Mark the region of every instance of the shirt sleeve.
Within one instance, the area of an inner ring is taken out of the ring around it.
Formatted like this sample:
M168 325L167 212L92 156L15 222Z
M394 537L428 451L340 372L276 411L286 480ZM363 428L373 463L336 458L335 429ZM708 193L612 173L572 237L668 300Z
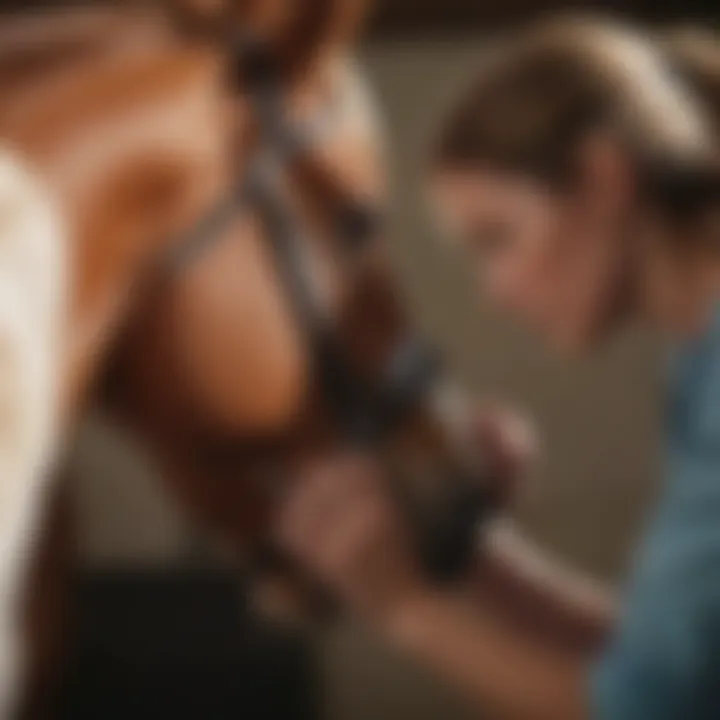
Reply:
M679 482L680 496L672 497L653 530L640 557L626 612L618 633L595 670L592 680L592 702L595 720L702 720L720 717L720 693L717 689L716 670L720 665L720 525L720 463L714 456L690 454L673 462L674 480Z
M595 670L592 680L592 703L595 720L707 720L720 717L720 691L716 676L720 667L720 471L720 311L706 334L684 350L670 383L666 447L665 489L656 516L639 554L619 631Z
M717 716L690 710L695 706L702 707L705 701L696 694L701 691L699 680L704 676L704 639L692 625L687 609L673 607L662 602L655 607L648 607L648 616L634 620L632 626L625 628L597 667L593 679L593 696L594 720L684 720L691 717L698 720Z

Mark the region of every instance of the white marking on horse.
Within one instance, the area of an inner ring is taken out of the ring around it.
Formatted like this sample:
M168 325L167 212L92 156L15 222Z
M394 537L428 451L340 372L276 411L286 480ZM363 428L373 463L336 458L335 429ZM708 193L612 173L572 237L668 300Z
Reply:
M7 711L20 667L17 608L18 590L31 548L35 522L42 504L42 493L57 439L58 385L62 363L61 345L67 288L67 246L62 225L48 194L19 158L7 150L0 150L0 718Z

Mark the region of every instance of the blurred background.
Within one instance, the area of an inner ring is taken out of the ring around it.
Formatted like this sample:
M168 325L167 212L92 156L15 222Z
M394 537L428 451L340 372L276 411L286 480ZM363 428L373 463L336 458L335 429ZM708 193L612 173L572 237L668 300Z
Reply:
M359 54L386 120L394 179L393 250L418 323L444 348L458 377L481 398L502 399L527 410L536 423L544 448L520 519L529 534L562 558L612 582L620 580L656 480L657 432L654 421L660 365L655 341L632 328L594 359L568 366L544 352L535 341L477 302L459 260L440 245L424 212L422 190L417 182L428 135L436 125L438 113L470 76L495 28L563 8L589 6L614 9L656 22L713 22L713 3L634 1L554 3L537 0L506 0L501 3L468 0L383 0ZM297 637L263 635L256 643L260 659L282 655L286 662L266 661L273 678L270 693L283 694L287 701L278 717L321 716L330 720L448 720L465 717L461 703L353 624L340 620L327 628ZM83 562L89 574L113 572L118 577L129 568L156 570L186 562L195 538L154 482L152 466L130 441L98 418L89 418L80 432L71 462L82 521ZM127 591L124 603L140 602L140 595ZM192 563L205 563L201 551L192 555Z

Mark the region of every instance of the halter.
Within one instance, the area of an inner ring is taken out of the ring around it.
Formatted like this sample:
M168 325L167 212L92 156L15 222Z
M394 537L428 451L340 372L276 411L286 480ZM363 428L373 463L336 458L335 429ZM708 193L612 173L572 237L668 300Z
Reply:
M284 200L278 181L293 160L309 150L314 140L312 129L287 123L283 88L270 54L256 41L240 38L233 44L232 81L237 92L241 86L249 97L261 131L261 149L227 195L208 211L192 229L174 241L162 260L163 271L173 274L181 272L223 238L230 224L245 213L252 212L261 219L279 274L311 354L314 377L336 424L347 444L373 449L401 427L408 417L424 403L438 376L439 364L437 355L426 343L411 335L399 342L378 377L370 380L357 371L317 299L312 279L308 275L302 224ZM451 579L464 570L473 554L478 523L491 512L492 501L485 486L474 478L465 478L456 483L458 491L451 500L446 527L422 527L421 550L429 575L438 579ZM374 208L348 199L341 206L332 224L338 249L347 254L363 248L376 232L379 219Z

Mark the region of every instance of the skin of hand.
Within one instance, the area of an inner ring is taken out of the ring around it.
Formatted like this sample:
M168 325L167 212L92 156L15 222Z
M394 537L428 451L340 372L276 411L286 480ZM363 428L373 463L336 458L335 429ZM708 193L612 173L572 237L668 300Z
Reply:
M345 454L306 465L277 519L279 542L350 608L404 650L474 699L482 711L516 720L585 720L589 715L587 707L587 665L590 655L584 650L531 633L500 611L485 580L482 592L468 604L464 598L441 592L427 583L419 567L398 507L393 503L381 468L370 457ZM500 485L498 496L508 504L518 497L519 480L534 444L526 424L509 413L479 413L475 432ZM547 606L566 608L567 597L576 598L578 593L562 590L556 598L554 578L549 587L544 576L539 583L531 572L532 582L519 582L522 595L537 585L548 592ZM582 618L584 603L579 603Z
M276 533L282 546L357 613L383 626L394 625L407 607L413 606L422 598L434 592L426 583L412 549L411 539L398 508L392 502L382 470L371 458L349 452L309 463L299 470L298 479L279 513ZM517 496L521 478L535 447L534 436L528 424L517 415L504 409L477 412L473 431L478 443L488 459L494 480L499 486L499 496L506 505L511 505Z

